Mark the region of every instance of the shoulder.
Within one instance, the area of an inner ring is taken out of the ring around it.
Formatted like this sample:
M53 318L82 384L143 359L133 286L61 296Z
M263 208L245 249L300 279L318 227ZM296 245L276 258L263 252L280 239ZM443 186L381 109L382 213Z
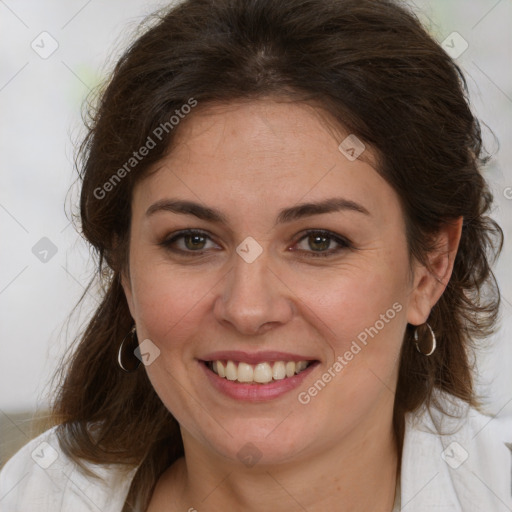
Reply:
M56 431L57 427L53 427L28 443L9 459L0 472L0 503L2 512L17 512L21 510L36 510L40 512L54 512L58 510L73 510L73 512L82 512L99 509L103 512L121 512L136 468L128 471L116 465L95 465L84 462L85 466L99 477L97 478L88 477L82 472L80 467L61 450Z
M415 501L414 509L420 511L427 510L475 512L483 510L512 511L512 418L496 418L485 415L470 407L464 402L450 395L440 393L437 398L443 409L422 407L417 411L406 416L406 427L402 460L402 502Z

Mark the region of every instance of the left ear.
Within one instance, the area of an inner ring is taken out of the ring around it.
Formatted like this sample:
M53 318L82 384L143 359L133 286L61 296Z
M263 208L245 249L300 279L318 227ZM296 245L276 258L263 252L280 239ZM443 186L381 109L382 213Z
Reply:
M463 218L461 217L455 220L444 223L435 237L435 247L427 256L430 267L430 271L426 266L416 262L414 270L413 287L410 297L407 315L407 322L413 325L420 325L426 322L432 308L438 301L445 289L451 277L455 258L461 237Z

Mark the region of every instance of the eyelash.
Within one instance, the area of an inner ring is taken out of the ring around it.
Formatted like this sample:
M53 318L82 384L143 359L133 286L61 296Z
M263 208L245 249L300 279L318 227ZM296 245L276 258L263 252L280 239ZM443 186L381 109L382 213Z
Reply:
M328 257L337 254L342 250L352 248L352 244L346 239L326 230L313 229L305 232L304 234L295 244L299 243L313 234L333 241L339 244L341 247L335 250L318 252L312 251L299 251L307 254L307 257L311 257L315 258L320 257ZM190 229L176 233L170 238L164 240L159 245L173 252L188 256L205 254L206 250L200 251L196 251L176 249L171 247L176 241L186 236L195 235L207 238L211 240L211 238L205 231Z

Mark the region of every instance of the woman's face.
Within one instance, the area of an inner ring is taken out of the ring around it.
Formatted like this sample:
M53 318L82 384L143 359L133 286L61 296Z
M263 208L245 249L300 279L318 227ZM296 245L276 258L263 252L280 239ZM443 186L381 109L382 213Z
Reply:
M328 449L334 454L343 441L368 439L390 432L399 353L407 322L420 324L428 313L419 304L410 271L403 216L397 194L367 162L374 160L368 148L356 159L358 148L345 154L337 147L348 134L337 139L311 106L262 100L194 111L182 124L172 153L155 166L156 171L137 184L133 195L129 272L123 283L144 356L145 368L158 396L180 423L185 442L202 450L203 457L270 463L306 459ZM172 203L178 201L196 204L181 211ZM196 234L178 236L180 231L194 229ZM299 207L304 203L322 204L326 207Z

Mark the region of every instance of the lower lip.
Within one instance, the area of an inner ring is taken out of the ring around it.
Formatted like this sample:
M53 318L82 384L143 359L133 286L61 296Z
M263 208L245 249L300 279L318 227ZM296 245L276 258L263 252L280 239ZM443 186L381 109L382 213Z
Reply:
M319 363L316 361L298 374L292 377L286 378L266 384L251 384L239 383L236 381L231 381L218 375L208 368L204 362L198 361L201 367L212 384L217 390L231 398L238 400L252 402L260 402L275 399L294 389L298 388L304 380Z

